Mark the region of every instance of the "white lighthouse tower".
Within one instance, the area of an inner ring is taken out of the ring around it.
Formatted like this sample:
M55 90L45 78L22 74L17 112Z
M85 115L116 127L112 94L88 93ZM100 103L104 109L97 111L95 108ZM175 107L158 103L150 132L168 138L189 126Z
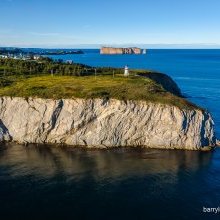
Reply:
M125 77L129 76L129 69L127 65L126 64L124 71L124 75Z

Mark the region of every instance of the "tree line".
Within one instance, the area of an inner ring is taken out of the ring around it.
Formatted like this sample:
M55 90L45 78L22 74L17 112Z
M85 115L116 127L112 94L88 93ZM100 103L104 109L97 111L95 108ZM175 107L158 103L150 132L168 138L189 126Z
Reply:
M48 58L43 58L40 60L35 61L31 60L1 59L0 60L0 75L2 76L17 75L29 75L50 74L54 75L73 76L82 76L96 74L113 74L118 74L123 72L122 69L114 68L106 67L108 68L97 68L82 64L74 63L63 63L62 60L54 61L52 59Z
M85 75L83 74L91 70L92 68L88 66L81 64L67 64L59 62L55 62L48 59L40 61L23 60L7 59L0 59L0 65L1 69L0 74L3 75L34 75L43 74L72 75L76 76Z

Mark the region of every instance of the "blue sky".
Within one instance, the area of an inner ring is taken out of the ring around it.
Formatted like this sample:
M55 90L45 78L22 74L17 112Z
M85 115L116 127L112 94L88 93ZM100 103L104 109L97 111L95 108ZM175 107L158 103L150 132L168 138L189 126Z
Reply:
M97 47L97 45L115 45L119 44L128 45L145 45L153 48L174 47L192 47L196 48L201 47L220 48L220 0L77 0L0 0L0 46L44 47Z

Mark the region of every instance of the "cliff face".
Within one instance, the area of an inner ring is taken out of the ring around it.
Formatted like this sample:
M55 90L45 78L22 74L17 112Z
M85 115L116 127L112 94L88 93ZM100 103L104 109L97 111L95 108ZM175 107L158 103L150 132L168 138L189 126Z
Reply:
M73 99L59 100L31 99L2 97L0 100L0 141L10 140L22 143L62 143L70 145L78 145L90 147L140 146L155 148L201 149L204 146L215 146L216 140L214 135L213 122L209 114L200 110L181 110L175 107L149 103L141 101L127 101L94 99L94 100Z
M169 92L181 97L182 96L181 91L176 83L171 77L167 75L162 73L151 72L149 73L138 73L137 75L153 80L157 83L161 85L165 90L169 91Z
M139 48L134 47L130 48L120 48L106 47L102 47L100 50L100 54L141 54L141 51L143 51Z

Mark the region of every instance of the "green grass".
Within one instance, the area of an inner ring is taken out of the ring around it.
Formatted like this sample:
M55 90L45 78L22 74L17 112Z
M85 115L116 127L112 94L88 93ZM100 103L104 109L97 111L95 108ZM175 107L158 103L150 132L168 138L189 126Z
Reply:
M1 77L0 82L6 80L5 84L0 85L0 96L34 97L58 99L65 98L83 98L87 99L92 98L113 98L121 100L143 100L151 102L173 105L182 108L199 108L184 99L176 96L166 91L158 84L152 80L144 77L132 76L126 78L121 75L117 75L113 78L111 75L105 74L107 75L91 76L83 76L79 77L75 76L55 76L47 75L23 77L21 76L15 76Z

